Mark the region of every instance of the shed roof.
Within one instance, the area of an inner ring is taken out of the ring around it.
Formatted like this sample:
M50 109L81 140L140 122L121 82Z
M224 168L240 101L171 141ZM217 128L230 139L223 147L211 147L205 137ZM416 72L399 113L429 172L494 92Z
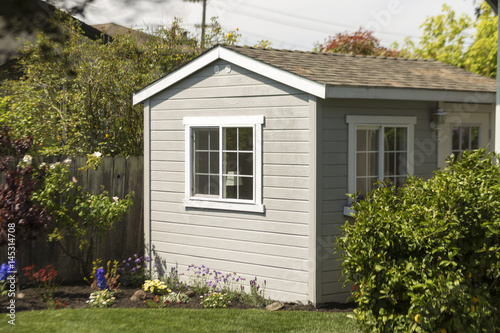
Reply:
M134 104L141 102L201 68L218 59L223 59L277 81L291 86L321 98L337 97L352 98L377 98L454 101L467 101L467 96L476 93L486 93L487 97L483 97L482 102L491 103L495 101L496 80L472 73L456 67L433 60L426 60L320 53L234 46L216 46L182 67L134 94Z

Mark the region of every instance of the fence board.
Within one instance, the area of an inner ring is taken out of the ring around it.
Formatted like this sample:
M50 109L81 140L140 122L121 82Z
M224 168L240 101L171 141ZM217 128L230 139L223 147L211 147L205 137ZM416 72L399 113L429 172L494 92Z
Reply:
M126 157L104 157L97 170L89 169L85 174L78 170L85 165L86 157L72 157L70 169L79 184L83 189L92 191L94 193L100 192L103 185L110 195L122 198L132 190L135 194L133 198L133 205L128 213L124 215L123 219L115 224L114 229L105 234L101 243L95 243L92 260L100 257L105 263L109 260L122 260L136 254L144 254L143 216L143 157L132 156ZM35 264L38 269L50 264L58 270L59 276L66 282L81 282L84 274L80 270L79 264L68 256L54 243L46 242L46 234L38 239L24 245L15 256L18 263L18 276L23 284L22 268L29 265ZM38 157L34 160L38 163L45 162L49 164L60 160L53 157ZM79 247L77 242L70 237L65 240L65 244L75 250ZM0 248L0 263L7 261L7 247Z

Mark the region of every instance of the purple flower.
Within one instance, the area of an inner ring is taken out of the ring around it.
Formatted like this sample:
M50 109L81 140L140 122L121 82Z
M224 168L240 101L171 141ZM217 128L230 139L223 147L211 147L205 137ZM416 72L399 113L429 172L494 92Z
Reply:
M129 259L128 257L128 261L132 261L132 260L131 256Z
M103 268L99 268L96 272L97 285L101 291L107 288L105 273Z
M130 264L128 262L124 265L127 267L130 267Z
M136 270L136 268L135 267L131 269L130 272L135 272Z
M4 263L3 262L0 268L0 281L6 281L8 275L7 270L8 272L8 265Z
M134 259L134 263L139 264L141 260L139 258L135 260Z
M132 255L136 258L137 258L137 254Z

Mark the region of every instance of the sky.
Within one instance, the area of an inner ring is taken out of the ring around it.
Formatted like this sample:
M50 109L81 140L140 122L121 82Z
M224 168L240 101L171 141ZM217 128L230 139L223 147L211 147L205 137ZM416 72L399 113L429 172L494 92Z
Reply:
M420 27L427 17L441 14L443 3L448 4L458 14L464 13L472 17L474 16L474 0L357 0L353 1L327 0L207 0L207 24L215 15L225 32L237 29L242 36L239 44L252 46L261 40L270 40L273 48L307 51L311 51L315 44L336 33L356 30L361 27L374 31L384 46L389 46L394 42L403 43L406 36L417 42L422 34ZM95 0L87 7L83 21L89 24L114 23L134 28L153 28L159 24L167 25L176 17L182 19L184 28L199 35L202 16L202 2L191 2L184 0L134 0L127 2L123 0Z

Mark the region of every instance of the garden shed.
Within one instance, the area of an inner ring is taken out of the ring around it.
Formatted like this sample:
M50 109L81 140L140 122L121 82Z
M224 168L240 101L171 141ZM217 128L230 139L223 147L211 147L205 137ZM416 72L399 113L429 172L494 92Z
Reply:
M248 279L257 277L259 282L266 281L266 295L274 299L318 303L336 301L345 302L349 294L340 281L341 263L335 254L333 244L341 226L350 216L348 193L363 193L370 190L377 180L389 179L399 186L408 174L430 178L434 170L444 166L446 156L493 143L496 81L435 61L329 54L233 46L216 46L180 68L134 94L134 104L144 103L144 182L144 226L147 251L183 273L190 264L203 265L224 272L234 272Z

